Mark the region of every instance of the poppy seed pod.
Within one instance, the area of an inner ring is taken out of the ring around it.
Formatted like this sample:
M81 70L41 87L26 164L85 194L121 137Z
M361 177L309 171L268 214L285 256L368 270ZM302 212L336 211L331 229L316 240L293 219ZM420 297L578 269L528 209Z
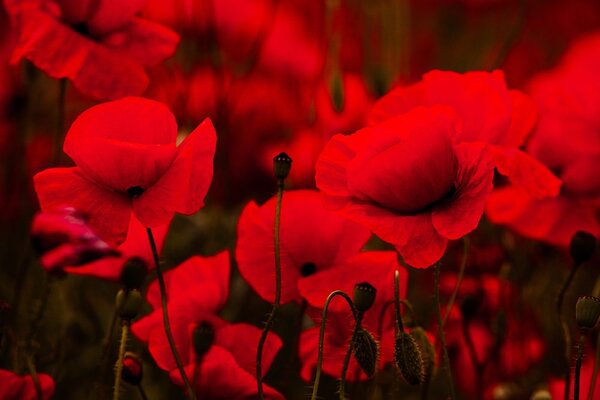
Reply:
M141 307L143 300L141 293L136 289L129 290L125 290L121 289L117 294L116 299L116 307L118 314L122 320L130 321L132 319L137 315Z
M194 349L197 357L199 358L208 352L214 340L214 330L211 325L205 322L203 322L197 326L193 332L193 337L192 337Z
M578 298L576 305L576 320L579 328L583 331L587 331L593 329L597 324L600 317L600 298L592 296L582 296Z
M126 289L139 289L143 283L145 278L147 274L148 268L145 261L138 257L131 257L125 262L120 274L119 279Z
M570 244L570 253L571 257L576 265L580 264L589 260L592 256L595 250L596 244L596 238L591 234L587 232L582 231L578 231L572 238Z
M415 339L409 334L405 332L400 332L395 338L394 359L396 364L400 371L401 375L406 382L411 385L418 385L424 381L425 375L422 353Z
M143 376L143 365L141 359L135 354L130 352L126 352L123 359L123 367L121 376L124 381L132 385L138 385L141 383Z
M285 180L289 174L291 168L292 160L287 153L281 152L273 158L274 177L278 180Z
M363 371L371 378L375 373L379 357L379 345L378 343L370 332L362 328L357 331L354 346L354 357Z
M370 309L375 301L377 289L367 282L358 283L354 286L353 301L354 305L359 312L365 312Z

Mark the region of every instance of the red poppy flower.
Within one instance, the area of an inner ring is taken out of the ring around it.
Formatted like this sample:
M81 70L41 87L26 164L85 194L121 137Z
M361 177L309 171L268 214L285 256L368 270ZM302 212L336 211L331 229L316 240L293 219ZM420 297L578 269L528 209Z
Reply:
M281 211L280 237L281 265L281 302L301 301L299 285L302 280L330 269L344 261L348 257L359 252L370 236L368 230L331 212L324 209L318 192L306 190L287 191L284 196ZM275 272L273 239L276 199L272 198L260 207L251 201L244 209L238 223L238 238L236 248L236 258L241 275L262 298L270 302L274 302L275 290L274 278Z
M379 360L378 369L382 369L386 363L393 363L393 344L394 318L389 318L395 309L390 304L394 297L393 291L394 271L400 270L400 297L405 299L408 280L408 273L398 262L396 253L392 251L370 251L360 253L345 260L335 267L302 279L298 283L300 293L310 307L308 311L315 321L319 321L325 300L331 292L338 289L352 295L355 284L366 281L377 289L375 303L364 315L362 326L375 336L377 340L385 339L385 348ZM322 370L326 374L339 378L351 335L354 320L346 302L341 299L334 299L330 304L327 318ZM302 364L301 377L306 381L311 381L316 367L320 326L316 326L301 333L299 356ZM349 366L347 377L349 381L367 379L367 375L361 371L354 357ZM384 314L384 306L388 312Z
M81 275L88 275L112 281L117 281L120 277L121 272L128 261L134 259L143 262L147 270L151 270L155 268L155 264L146 229L134 216L132 216L127 233L127 238L117 249L119 256L107 257L92 261L79 266L72 266L64 268L65 272ZM169 224L153 228L153 235L158 251L161 249L168 231Z
M214 256L205 258L197 256L191 258L176 268L165 273L165 282L169 296L168 307L172 332L176 346L190 380L194 383L194 375L197 374L195 390L200 397L210 399L244 399L256 395L255 365L256 349L261 331L256 327L246 324L231 324L223 320L216 315L223 307L228 297L229 273L229 252L223 252ZM148 288L147 299L154 309L152 313L134 324L131 331L140 339L148 343L150 352L160 368L171 372L171 378L176 384L183 385L163 329L159 287L155 280ZM276 335L269 335L265 348L263 363L265 372L272 362L281 345L281 341ZM198 354L194 344L197 329L207 330L212 339L208 341L204 354ZM265 392L268 398L277 399L282 398L277 392L267 386Z
M485 145L481 143L453 143L452 138L460 133L456 125L458 121L443 107L416 109L376 125L362 129L350 136L335 135L329 142L318 161L316 179L327 207L338 210L342 215L362 224L383 239L393 244L408 264L421 268L429 266L441 258L445 251L449 239L458 239L476 228L481 217L485 202L492 188L493 163Z
M20 376L8 370L0 370L0 398L4 400L38 400L34 382L31 376ZM38 377L42 391L42 398L45 400L49 399L54 395L55 386L53 378L46 374L38 374Z
M600 115L597 110L600 99L600 81L594 72L600 67L600 34L595 34L580 41L565 56L564 60L555 70L539 75L531 82L530 91L540 111L539 123L527 146L527 151L556 173L563 181L562 191L559 197L539 200L534 198L524 191L509 187L500 190L491 196L487 208L487 214L493 222L507 225L522 235L566 247L576 231L586 231L598 236L600 232L600 222L598 215L600 203Z
M62 0L6 0L5 5L19 36L12 59L15 63L24 57L53 78L69 78L78 90L85 94L100 99L113 99L129 95L137 95L142 93L149 82L143 68L158 63L173 54L179 39L176 33L158 24L135 16L145 1L131 0L117 3L106 0L97 1L83 0L78 2Z
M207 119L191 133L180 145L176 147L177 127L174 117L166 107L160 103L142 98L131 97L94 106L79 116L68 131L63 149L78 165L72 168L54 168L43 171L34 177L34 184L42 210L48 210L63 206L72 206L85 212L90 217L90 226L104 238L120 243L124 240L132 213L144 226L157 227L168 223L175 213L192 214L200 209L212 178L212 161L215 150L216 138L211 122Z
M523 144L533 128L536 120L535 107L529 98L519 91L507 89L503 73L498 70L491 73L476 71L463 74L446 71L432 71L424 75L422 81L410 86L397 88L379 100L373 108L369 117L371 124L381 122L393 116L403 114L419 106L446 106L451 108L459 118L462 128L453 139L459 143L466 142L484 142L489 144L496 160L496 167L499 173L508 177L512 183L524 188L535 197L557 196L561 182L541 163L517 148Z
M42 267L48 271L61 270L68 266L85 264L98 259L116 257L119 253L96 235L86 223L84 216L76 210L71 208L64 208L53 212L39 213L34 217L31 229L31 238L33 246L41 256L40 260Z

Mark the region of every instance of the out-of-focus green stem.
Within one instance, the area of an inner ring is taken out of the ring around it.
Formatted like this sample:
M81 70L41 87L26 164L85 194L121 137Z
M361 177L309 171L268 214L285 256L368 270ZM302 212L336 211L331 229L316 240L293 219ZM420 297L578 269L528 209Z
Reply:
M452 374L446 343L443 327L443 321L441 316L440 303L439 285L440 281L440 277L441 263L438 262L435 266L435 277L434 282L435 300L435 304L436 312L438 323L438 333L442 347L443 361L443 365L447 371L448 384L450 389L451 400L455 400L456 398L453 379Z

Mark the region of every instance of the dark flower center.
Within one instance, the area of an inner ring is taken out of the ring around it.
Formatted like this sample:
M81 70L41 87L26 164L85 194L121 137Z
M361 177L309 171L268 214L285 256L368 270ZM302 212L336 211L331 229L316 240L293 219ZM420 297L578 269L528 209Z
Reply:
M201 322L195 329L193 332L192 339L195 352L198 358L208 352L213 343L215 333L213 328L210 323L205 322Z
M140 196L144 191L144 190L142 187L138 186L135 186L128 188L126 191L128 195L132 198L135 198Z
M303 277L307 277L314 274L316 271L316 264L312 262L308 262L303 264L300 268L300 272Z
M88 25L84 22L79 22L81 23L72 24L71 26L73 29L74 30L84 36L91 36Z

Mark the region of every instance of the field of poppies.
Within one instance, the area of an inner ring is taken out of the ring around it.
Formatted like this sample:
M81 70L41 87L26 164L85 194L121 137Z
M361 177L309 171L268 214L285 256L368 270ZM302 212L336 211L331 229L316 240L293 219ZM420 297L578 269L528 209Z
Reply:
M600 103L600 1L588 0L2 0L0 16L0 400L149 399L229 400L271 399L600 400Z

